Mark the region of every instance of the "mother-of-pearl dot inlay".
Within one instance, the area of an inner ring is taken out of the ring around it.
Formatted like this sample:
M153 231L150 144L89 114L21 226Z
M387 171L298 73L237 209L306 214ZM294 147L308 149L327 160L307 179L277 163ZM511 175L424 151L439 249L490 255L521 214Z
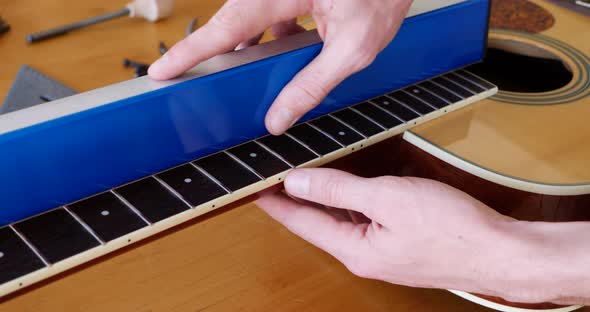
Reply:
M341 131L337 133L341 136L343 136L347 134L343 131Z
M4 253L0 251L0 258L4 257L5 254Z
M185 178L184 180L185 184L186 182L187 184L192 182L192 179L190 178Z
M420 93L420 90L418 89L413 89L413 91L412 89L413 93L418 94Z
M103 216L107 216L111 213L107 210L103 210L102 212L101 210L101 215Z
M257 154L255 153L250 153L249 156L253 158L257 157Z
M383 101L383 105L388 105L391 103L388 101Z

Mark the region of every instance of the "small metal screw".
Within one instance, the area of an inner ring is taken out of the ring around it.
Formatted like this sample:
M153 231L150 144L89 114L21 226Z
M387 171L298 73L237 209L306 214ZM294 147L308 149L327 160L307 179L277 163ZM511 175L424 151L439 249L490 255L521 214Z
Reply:
M135 77L139 77L147 75L147 71L149 67L149 65L129 60L130 59L124 59L123 64L124 67L131 67L135 68Z
M159 45L159 51L162 55L166 53L168 49L165 44L164 42L160 42Z

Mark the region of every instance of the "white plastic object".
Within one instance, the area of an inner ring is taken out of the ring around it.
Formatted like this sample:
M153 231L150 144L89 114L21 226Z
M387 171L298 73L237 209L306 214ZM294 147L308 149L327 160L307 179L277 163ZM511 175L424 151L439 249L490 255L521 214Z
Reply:
M136 0L126 5L130 12L129 15L131 17L140 17L145 19L151 22L155 22L159 20L170 16L172 13L174 5L174 0Z

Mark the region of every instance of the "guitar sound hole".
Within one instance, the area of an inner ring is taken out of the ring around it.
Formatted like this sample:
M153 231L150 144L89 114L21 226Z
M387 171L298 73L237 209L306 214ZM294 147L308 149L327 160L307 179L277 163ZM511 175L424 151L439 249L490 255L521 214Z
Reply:
M537 57L519 54L495 48L489 48L486 57L483 62L471 66L467 68L471 72L480 76L497 85L500 90L513 92L526 93L535 93L546 92L559 89L565 86L572 80L573 76L570 70L566 67L562 61L553 58Z

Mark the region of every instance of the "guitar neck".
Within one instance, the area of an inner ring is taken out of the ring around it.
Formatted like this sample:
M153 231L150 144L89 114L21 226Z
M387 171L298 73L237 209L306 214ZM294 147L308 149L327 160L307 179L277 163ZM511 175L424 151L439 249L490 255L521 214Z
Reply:
M498 90L494 85L464 70L459 70L398 90L388 93L297 125L280 136L264 136L132 182L9 225L0 229L0 296L48 276L54 275L76 265L113 251L134 242L280 183L292 168L316 167L399 134L412 127L495 94Z

